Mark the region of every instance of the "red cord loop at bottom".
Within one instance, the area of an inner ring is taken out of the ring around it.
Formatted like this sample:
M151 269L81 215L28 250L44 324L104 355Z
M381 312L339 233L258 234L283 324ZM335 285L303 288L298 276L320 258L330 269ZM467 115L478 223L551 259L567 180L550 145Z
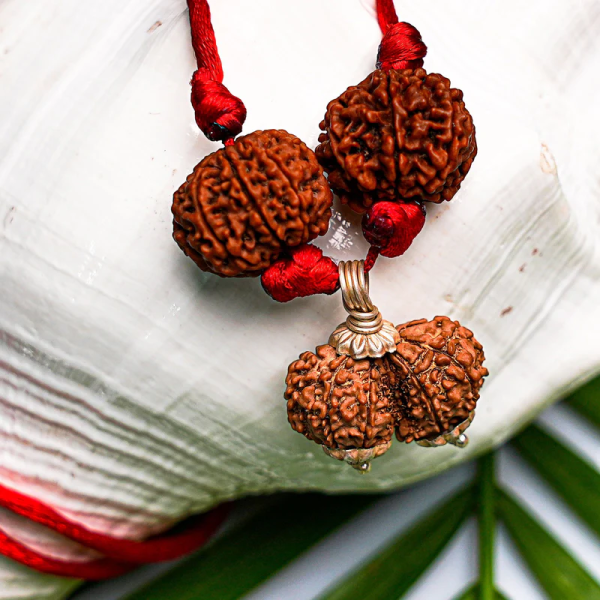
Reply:
M71 562L44 556L13 539L0 529L0 554L40 571L65 577L88 579L103 579L121 574L140 564L172 560L188 553L202 546L215 532L224 520L229 509L229 505L222 505L205 514L193 517L178 525L172 530L142 541L123 539L92 531L64 517L51 507L36 499L0 485L0 505L13 512L29 519L102 554L103 558L88 562L79 561Z
M231 139L240 133L246 117L246 109L242 101L231 93L223 84L210 78L208 71L200 69L194 73L191 83L192 89L191 100L195 113L196 124L211 141L221 141Z

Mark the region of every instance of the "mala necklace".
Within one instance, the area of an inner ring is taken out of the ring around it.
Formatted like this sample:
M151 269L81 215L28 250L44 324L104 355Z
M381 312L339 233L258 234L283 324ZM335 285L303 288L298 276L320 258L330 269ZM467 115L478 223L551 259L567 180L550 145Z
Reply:
M377 56L377 69L358 85L349 88L327 106L318 146L314 153L299 138L283 130L257 131L239 138L246 115L246 106L223 85L223 72L206 0L188 0L193 46L198 66L191 82L196 123L209 140L222 142L224 147L205 157L173 196L174 241L202 270L224 277L259 277L266 292L279 303L319 293L332 294L340 289L347 318L315 352L305 352L289 366L285 394L291 428L321 445L326 453L366 473L372 459L388 451L394 432L398 440L433 447L449 444L464 448L468 440L464 432L472 421L486 370L483 350L471 331L445 316L417 320L398 326L384 320L370 299L368 274L380 254L391 259L405 253L425 224L425 202L440 203L454 198L476 155L475 127L460 90L451 87L449 79L422 69L427 49L413 25L399 22L392 0L376 0L377 16L383 37ZM370 246L366 259L336 263L310 242L328 231L333 192L354 211L363 214L362 231Z

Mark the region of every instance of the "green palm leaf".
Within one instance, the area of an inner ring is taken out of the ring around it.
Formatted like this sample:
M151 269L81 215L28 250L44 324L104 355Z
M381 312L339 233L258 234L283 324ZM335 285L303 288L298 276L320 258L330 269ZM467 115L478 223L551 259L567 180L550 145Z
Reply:
M473 503L473 493L470 487L454 496L428 514L414 526L397 538L382 551L347 578L337 584L334 588L322 596L322 600L395 600L403 596L433 562L452 538L472 509Z
M567 404L573 408L597 427L600 428L600 376L592 380L574 392L567 400Z
M204 551L194 556L132 595L127 600L237 600L270 577L299 555L373 502L377 496L348 496L343 498L311 494L286 496L274 505L268 506L240 527L219 539Z
M495 514L495 495L494 454L490 453L480 459L477 477L477 509L479 532L479 558L480 582L477 591L477 600L495 600L496 596L494 581L494 548L496 523Z
M479 585L475 585L470 588L454 599L457 600L481 600L481 593ZM508 598L496 589L494 589L494 600L508 600Z
M517 546L523 558L551 600L600 600L600 587L594 579L545 528L526 511L505 491L498 490L497 501L499 515Z
M573 510L600 537L600 474L592 465L559 442L554 438L535 425L531 425L526 431L516 437L512 442L515 447L526 460Z

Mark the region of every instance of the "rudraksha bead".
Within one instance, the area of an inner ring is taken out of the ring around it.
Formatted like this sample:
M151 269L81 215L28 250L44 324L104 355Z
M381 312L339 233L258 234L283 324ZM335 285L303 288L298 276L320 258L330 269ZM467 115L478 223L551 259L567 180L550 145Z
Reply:
M319 138L320 145L316 149L317 157L328 175L329 183L342 201L361 214L379 200L398 201L414 199L439 203L453 198L470 168L477 151L473 121L463 102L463 94L459 89L451 88L449 80L441 75L427 72L420 68L415 70L376 70L361 83L348 89L338 98L329 103L325 117L320 126L323 131Z
M305 352L289 366L285 392L289 421L293 429L332 451L382 448L380 454L388 449L394 430L398 439L405 442L436 439L468 421L479 397L479 391L488 372L482 365L485 358L483 350L471 331L445 316L439 316L430 321L422 319L396 327L401 337L395 352L386 354L381 358L354 359L346 355L339 355L331 345L324 345L317 348L315 353Z
M172 209L173 215L174 238L183 251L203 270L225 277L258 276L281 255L284 249L306 243L327 231L331 214L332 193L314 154L299 138L281 130L255 131L237 139L233 143L207 156L198 164L182 186L175 192Z

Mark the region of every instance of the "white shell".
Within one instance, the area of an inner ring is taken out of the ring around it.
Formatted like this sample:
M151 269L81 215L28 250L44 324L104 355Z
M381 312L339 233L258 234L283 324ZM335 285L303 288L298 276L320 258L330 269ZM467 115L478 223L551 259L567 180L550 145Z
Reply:
M477 127L479 154L459 194L447 205L429 207L426 228L403 258L379 261L371 275L371 296L385 317L397 323L445 313L473 329L485 348L491 375L484 387L466 451L449 447L433 450L396 443L364 478L288 428L282 395L286 364L323 341L344 313L339 297L318 296L281 305L267 298L257 280L224 280L201 273L171 240L170 196L204 154L219 148L198 134L189 100L194 63L184 0L108 0L92 5L76 0L6 0L0 4L0 302L0 483L39 498L88 528L136 539L161 531L184 516L245 494L285 489L362 490L395 488L431 475L498 444L549 403L598 370L600 363L599 166L599 103L600 34L596 0L576 3L443 1L396 3L401 18L418 26L429 48L426 68L446 74L462 90ZM315 147L326 103L371 72L380 36L369 0L256 0L211 2L227 85L249 108L245 130L284 127ZM19 587L22 598L59 597L63 584L51 578L20 578L25 570L0 559L0 599L14 598ZM330 232L319 244L336 259L362 258L366 253L357 218L336 212ZM27 591L56 581L54 595Z

